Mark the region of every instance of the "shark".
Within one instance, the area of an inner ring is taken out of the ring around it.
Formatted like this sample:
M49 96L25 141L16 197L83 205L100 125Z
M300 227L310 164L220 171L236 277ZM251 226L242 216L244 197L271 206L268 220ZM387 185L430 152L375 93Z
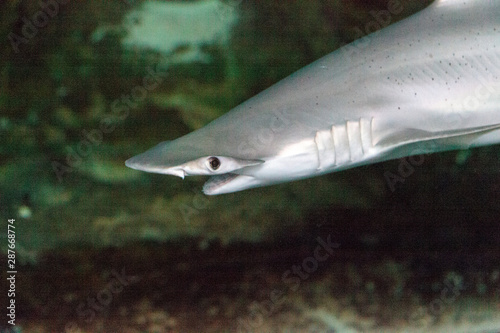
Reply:
M210 176L202 188L205 195L216 195L307 178L374 163L416 155L496 144L500 144L500 1L474 0L437 0L421 11L340 48L287 77L201 128L172 141L163 142L125 162L126 166L138 170L182 177L199 175Z

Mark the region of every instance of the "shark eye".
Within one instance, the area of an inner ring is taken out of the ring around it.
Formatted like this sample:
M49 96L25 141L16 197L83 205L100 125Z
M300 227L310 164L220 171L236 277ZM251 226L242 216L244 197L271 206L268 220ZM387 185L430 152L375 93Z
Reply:
M209 164L211 169L215 171L216 170L220 167L221 163L219 159L216 157L210 157L208 160Z

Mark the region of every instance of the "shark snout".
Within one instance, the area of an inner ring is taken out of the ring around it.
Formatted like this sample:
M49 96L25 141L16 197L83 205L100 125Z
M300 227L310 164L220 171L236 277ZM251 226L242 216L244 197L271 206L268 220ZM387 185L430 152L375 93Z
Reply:
M175 155L173 154L169 154L169 142L163 142L141 154L135 156L125 161L125 165L130 168L137 170L148 172L173 175L184 178L186 174L184 170L180 166L181 163L170 158L169 155Z
M125 165L130 168L141 171L164 174L172 175L177 176L184 179L186 173L182 168L178 167L171 167L149 161L146 162L142 156L143 154L136 156L131 158L125 161Z

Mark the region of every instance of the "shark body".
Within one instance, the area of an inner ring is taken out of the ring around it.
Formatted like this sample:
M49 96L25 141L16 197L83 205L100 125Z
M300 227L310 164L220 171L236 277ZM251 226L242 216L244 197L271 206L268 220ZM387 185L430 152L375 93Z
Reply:
M240 105L202 128L173 141L161 143L149 150L126 161L126 166L143 171L175 175L181 177L192 175L211 175L203 187L204 194L215 195L306 178L359 166L411 155L488 145L500 143L500 1L474 0L437 0L424 10L349 45L343 47L307 66Z

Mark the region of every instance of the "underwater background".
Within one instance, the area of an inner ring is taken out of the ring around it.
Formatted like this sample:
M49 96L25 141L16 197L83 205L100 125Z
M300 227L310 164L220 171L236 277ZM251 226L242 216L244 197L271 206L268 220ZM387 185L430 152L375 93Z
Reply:
M431 1L403 0L378 1L359 0L259 1L255 0L135 1L10 0L0 3L0 210L3 225L0 262L2 267L0 332L413 332L499 332L500 324L500 146L419 156L377 164L296 182L212 197L202 195L203 177L178 178L140 172L126 168L123 161L161 142L174 139L202 126L295 71L338 48L426 7ZM15 297L8 296L13 284L8 279L9 219L15 220ZM7 306L15 299L15 326L10 325Z

